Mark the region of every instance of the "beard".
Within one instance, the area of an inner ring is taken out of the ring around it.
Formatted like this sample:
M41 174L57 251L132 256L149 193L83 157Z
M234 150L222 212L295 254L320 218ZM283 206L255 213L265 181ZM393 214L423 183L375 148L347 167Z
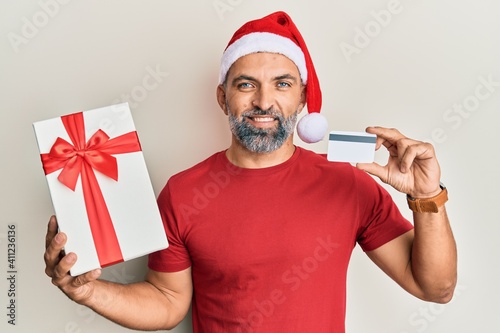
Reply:
M229 118L229 123L231 131L242 145L252 152L257 153L269 153L279 149L294 131L295 126L297 119L298 111L285 118L282 113L272 108L266 110L262 110L258 108L244 112L240 117L236 117L231 111L226 102ZM268 116L273 117L277 120L277 124L275 128L257 128L245 120L245 118L255 116Z

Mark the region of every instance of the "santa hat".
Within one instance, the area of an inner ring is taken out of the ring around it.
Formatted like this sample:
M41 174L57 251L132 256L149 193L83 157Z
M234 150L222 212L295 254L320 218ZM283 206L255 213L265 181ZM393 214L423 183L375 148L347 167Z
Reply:
M245 23L241 28L236 31L226 47L221 60L219 83L224 83L227 73L234 62L246 55L261 52L277 53L285 56L295 63L299 71L302 83L306 86L306 99L308 115L302 117L297 125L297 133L302 140L308 143L313 143L322 140L328 129L327 121L320 113L322 102L322 96L318 78L311 58L305 43L299 31L289 16L284 12L276 12L262 18Z

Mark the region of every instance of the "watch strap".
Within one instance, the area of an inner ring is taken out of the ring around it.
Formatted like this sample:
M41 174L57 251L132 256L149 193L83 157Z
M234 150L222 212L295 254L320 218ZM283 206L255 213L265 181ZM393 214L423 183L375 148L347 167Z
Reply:
M418 198L414 198L408 195L407 196L407 200L409 208L414 212L423 213L428 212L433 213L437 213L440 207L444 205L448 200L448 192L446 188L442 185L440 185L442 191L434 197L420 199Z

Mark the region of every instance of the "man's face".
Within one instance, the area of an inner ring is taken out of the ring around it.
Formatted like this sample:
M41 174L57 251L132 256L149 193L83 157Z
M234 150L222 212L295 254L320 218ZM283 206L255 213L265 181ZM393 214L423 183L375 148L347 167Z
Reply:
M294 63L283 55L268 53L256 53L242 57L234 63L228 73L224 87L219 87L218 99L224 111L229 117L230 128L236 139L245 147L251 151L261 153L271 152L281 147L285 141L292 140L292 135L298 114L304 106L304 89L301 83L298 70Z

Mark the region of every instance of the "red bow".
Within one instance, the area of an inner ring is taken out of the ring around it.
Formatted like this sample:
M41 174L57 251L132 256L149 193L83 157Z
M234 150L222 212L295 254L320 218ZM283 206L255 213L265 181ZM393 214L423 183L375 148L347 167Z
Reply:
M136 131L130 132L112 139L103 130L98 130L87 142L85 136L85 128L83 114L81 112L61 117L64 126L73 144L59 137L56 140L49 153L41 154L42 163L46 175L61 169L58 180L73 191L75 190L77 181L80 174L85 203L90 227L101 267L124 261L114 227L101 190L94 172L96 170L118 182L118 168L116 158L111 154L118 154L136 152L141 150Z

